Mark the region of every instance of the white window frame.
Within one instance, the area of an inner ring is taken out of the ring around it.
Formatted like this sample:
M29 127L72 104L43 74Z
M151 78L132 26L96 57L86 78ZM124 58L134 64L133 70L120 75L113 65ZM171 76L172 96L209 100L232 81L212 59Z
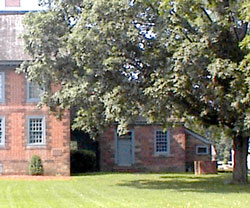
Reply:
M26 83L27 88L26 86L27 90L26 88L27 96L27 102L40 102L41 100L41 96L40 96L37 98L31 98L30 95L30 86L32 82L31 82L27 80L27 85Z
M208 155L208 146L206 145L197 145L196 148L196 154L199 155ZM199 152L199 148L206 148L206 152L203 153Z
M170 132L169 130L165 132L167 139L167 150L165 151L157 151L157 132L161 132L163 133L164 131L160 129L156 130L154 132L154 153L156 156L163 155L169 155L170 153Z
M0 101L1 103L5 102L5 73L4 72L0 72L0 76L2 77L0 77L2 85L1 88L1 95L3 96L0 96Z
M46 125L45 116L27 116L27 145L30 146L42 146L46 145ZM30 143L30 119L42 119L42 142L40 143Z
M0 142L0 146L2 147L5 146L5 117L1 116L0 115L2 130L2 137Z

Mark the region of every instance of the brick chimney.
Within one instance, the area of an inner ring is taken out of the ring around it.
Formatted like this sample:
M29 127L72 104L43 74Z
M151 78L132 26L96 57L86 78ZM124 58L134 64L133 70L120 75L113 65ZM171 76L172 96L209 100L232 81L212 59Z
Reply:
M5 0L5 7L20 7L20 0Z

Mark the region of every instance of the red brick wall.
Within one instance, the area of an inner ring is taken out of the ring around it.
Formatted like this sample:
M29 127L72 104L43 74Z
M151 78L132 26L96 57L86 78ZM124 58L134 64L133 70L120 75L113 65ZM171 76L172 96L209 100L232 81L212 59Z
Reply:
M186 149L186 164L187 170L192 171L194 171L194 162L197 161L211 161L211 153L210 144L205 143L202 141L189 134L187 134ZM208 154L206 155L200 155L196 153L196 147L198 146L207 146L208 148Z
M135 137L134 146L134 150L135 154L134 163L132 167L128 167L124 168L127 170L129 169L137 171L153 171L155 172L170 171L174 172L179 171L185 171L185 150L186 140L184 130L184 128L182 127L170 130L170 154L165 156L164 154L160 156L155 154L154 149L154 134L155 130L159 130L162 128L159 126L143 125L138 125L130 128L134 131L134 139ZM100 162L101 170L108 171L117 170L121 169L115 163L115 128L110 128L101 136L100 141Z
M210 146L211 145L207 144L200 140L196 138L195 138L191 135L187 134L186 152L186 161L188 162L201 161L199 160L207 161L211 161ZM196 146L201 146L199 145L203 146L207 146L208 148L208 154L206 155L200 155L196 154Z
M166 155L156 155L154 151L154 134L155 130L159 130L162 128L155 126L137 126L134 128L135 134L135 166L138 166L140 169L148 171L157 171L155 172L164 171L185 171L185 136L183 128L178 128L170 130L170 154L165 156Z
M36 103L27 103L26 86L26 80L23 75L19 75L14 72L14 69L2 67L0 71L5 71L5 102L0 104L0 116L5 116L5 146L0 147L0 164L2 164L2 174L28 174L28 163L33 155L39 155L43 162L45 175L70 175L70 122L69 113L66 112L61 122L53 116L49 115L48 110L46 107L39 109L37 108ZM46 145L36 147L27 145L27 125L26 121L27 117L33 115L40 116L44 116L46 123Z
M115 129L113 128L109 128L103 133L99 139L100 160L100 169L103 171L112 171L115 166Z
M216 161L195 161L195 174L216 174L217 172L217 166L216 168L217 164Z

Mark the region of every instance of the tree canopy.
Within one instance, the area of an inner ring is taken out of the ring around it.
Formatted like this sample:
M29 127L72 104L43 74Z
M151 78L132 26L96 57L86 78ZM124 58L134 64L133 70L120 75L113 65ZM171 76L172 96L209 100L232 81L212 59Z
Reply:
M54 0L47 11L36 13L29 13L24 22L26 29L23 37L28 51L33 60L23 63L19 71L25 72L30 79L48 87L42 101L53 109L57 111L77 106L77 116L75 120L75 127L79 127L88 132L93 133L99 132L114 122L118 123L118 130L122 132L130 122L138 116L144 116L149 123L159 122L167 126L170 119L181 119L185 121L198 122L206 126L214 125L228 132L234 140L236 155L241 165L237 165L234 180L240 183L246 183L247 179L246 161L247 141L250 129L250 67L249 63L250 55L249 47L250 37L248 32L250 16L250 1L236 0L177 0L173 1L169 0L94 0L82 1ZM51 91L52 84L61 86L59 90L55 92Z

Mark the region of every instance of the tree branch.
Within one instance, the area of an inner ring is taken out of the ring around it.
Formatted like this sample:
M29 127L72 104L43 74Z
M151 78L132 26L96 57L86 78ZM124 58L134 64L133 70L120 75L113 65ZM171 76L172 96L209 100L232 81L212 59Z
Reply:
M205 9L206 8L200 7L205 14L208 19L212 24L213 22L213 21Z
M191 33L194 33L192 34L196 33L195 29L194 29L188 21L188 20L182 17L175 12L173 10L173 14L177 16L176 17L179 19L180 23L180 26L181 24L183 28L184 28Z
M241 28L238 28L237 34L238 34L239 39L237 40L242 41L246 35L248 26L248 23L246 22L242 24Z
M190 43L194 42L188 37L188 35L184 33L184 35L189 41Z

